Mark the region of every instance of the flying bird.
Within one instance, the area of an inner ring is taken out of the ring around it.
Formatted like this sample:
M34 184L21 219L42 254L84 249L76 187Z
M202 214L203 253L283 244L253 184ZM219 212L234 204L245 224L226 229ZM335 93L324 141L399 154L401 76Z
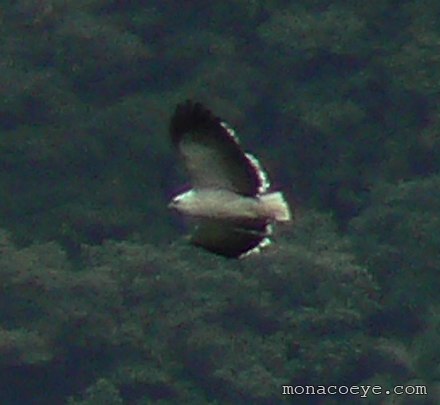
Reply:
M267 176L256 158L243 151L233 129L199 102L188 101L178 104L170 123L170 134L172 142L181 156L191 180L192 188L174 197L170 203L169 207L192 219L196 226L190 238L192 243L214 253L233 258L241 258L255 252L270 244L273 223L290 221L291 217L290 210L281 192L269 192L269 182Z

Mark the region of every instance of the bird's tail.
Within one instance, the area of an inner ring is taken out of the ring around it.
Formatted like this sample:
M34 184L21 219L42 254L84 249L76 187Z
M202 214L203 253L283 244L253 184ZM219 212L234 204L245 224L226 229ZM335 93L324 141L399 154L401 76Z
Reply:
M286 222L291 220L291 213L288 205L284 198L283 194L280 192L275 192L267 194L261 196L260 199L263 205L263 210L272 218L276 221L282 222Z

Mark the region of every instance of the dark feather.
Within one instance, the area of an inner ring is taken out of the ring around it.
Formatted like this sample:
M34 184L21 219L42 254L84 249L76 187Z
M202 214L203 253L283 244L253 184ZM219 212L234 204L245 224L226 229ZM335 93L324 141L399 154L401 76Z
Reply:
M210 220L202 220L196 228L192 236L191 241L194 245L203 247L207 250L225 257L236 258L244 254L257 247L269 236L271 231L270 226L265 223L256 223L253 225L234 224L229 222Z
M264 182L264 174L256 161L244 153L234 135L233 131L219 118L201 104L187 101L177 106L170 125L170 133L173 144L177 147L183 158L194 188L220 188L229 190L245 196L255 196L266 189Z

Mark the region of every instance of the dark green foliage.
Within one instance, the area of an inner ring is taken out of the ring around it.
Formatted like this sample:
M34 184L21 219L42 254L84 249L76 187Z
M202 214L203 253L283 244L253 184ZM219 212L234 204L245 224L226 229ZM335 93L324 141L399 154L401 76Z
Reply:
M439 3L433 0L385 1L194 1L190 6L177 1L19 0L6 2L0 13L0 224L3 229L0 242L0 389L3 403L139 404L156 403L278 403L281 384L325 384L429 382L438 385L438 293L440 128L439 95ZM195 250L181 241L165 204L183 182L167 136L168 120L176 103L188 98L200 99L237 129L246 149L252 149L271 173L274 185L291 195L299 218L270 251L242 262L232 262ZM358 399L309 397L303 403L354 403ZM369 397L368 404L382 403L384 398ZM298 397L282 399L300 404ZM314 214L316 207L327 214ZM337 234L348 227L348 235Z
M60 396L80 387L96 374L96 370L111 361L103 355L103 348L111 344L113 331L118 321L115 315L119 311L120 299L113 283L104 272L73 272L71 266L67 261L64 252L54 243L35 245L22 249L14 248L3 231L1 242L0 274L1 282L0 316L1 326L2 392L9 392L4 399L5 403L12 403L12 398L17 398L18 403L28 402L36 396L40 402L44 397L50 403L56 402ZM20 385L25 381L30 381L30 388L26 389ZM71 373L77 373L77 378L64 378Z
M66 403L69 405L122 405L123 402L119 395L118 391L112 383L104 379L101 379L97 381L98 382L86 390L85 400L75 400L71 399Z
M440 180L438 175L421 180L415 180L394 185L385 184L375 189L370 207L352 222L352 234L358 255L380 282L384 301L390 317L404 331L412 330L422 324L425 310L438 301L440 284L438 275L440 243L439 233L440 223L438 213L440 209ZM401 316L405 316L406 322L401 325Z
M3 369L32 365L42 367L50 374L70 375L70 382L57 389L55 376L45 388L53 390L53 397L75 394L90 386L79 403L121 403L121 398L128 403L144 403L149 400L166 400L172 403L264 403L278 399L281 385L298 383L321 384L360 380L372 374L361 369L363 360L374 347L373 340L361 333L366 321L376 310L377 287L365 270L355 264L347 249L347 243L338 236L328 217L310 213L300 221L295 231L279 243L279 247L263 257L258 256L242 262L223 259L190 247L178 246L161 251L148 245L108 242L99 247L83 247L83 268L73 270L62 253L55 244L36 245L23 249L14 248L4 234L2 245L1 283L3 287L1 344Z
M440 378L440 370L438 366L440 362L440 347L432 342L437 342L440 337L440 331L439 308L438 306L434 306L430 309L428 317L429 327L414 340L414 345L416 357L415 362L415 366L418 372L418 376L430 382L437 382Z
M355 252L381 286L381 300L383 307L372 319L370 329L376 335L384 335L394 339L399 336L402 342L398 351L393 349L396 360L396 365L400 364L398 371L404 364L404 369L411 370L410 377L421 379L410 384L428 384L428 391L434 404L438 399L438 368L440 357L437 342L439 338L438 306L440 285L438 276L440 243L439 235L440 223L438 214L440 207L440 179L437 175L396 184L383 183L373 190L371 204L361 215L353 220L350 227ZM392 346L398 348L395 341Z

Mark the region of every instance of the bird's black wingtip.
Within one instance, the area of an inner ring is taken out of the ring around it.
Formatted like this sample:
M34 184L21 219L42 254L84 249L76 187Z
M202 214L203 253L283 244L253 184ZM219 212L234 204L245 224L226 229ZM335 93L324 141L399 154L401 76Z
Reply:
M215 125L219 125L220 119L213 114L213 113L200 102L198 102L188 99L187 100L178 104L170 121L170 133L173 144L178 144L180 141L182 136L186 133L197 130L204 130L212 128Z

